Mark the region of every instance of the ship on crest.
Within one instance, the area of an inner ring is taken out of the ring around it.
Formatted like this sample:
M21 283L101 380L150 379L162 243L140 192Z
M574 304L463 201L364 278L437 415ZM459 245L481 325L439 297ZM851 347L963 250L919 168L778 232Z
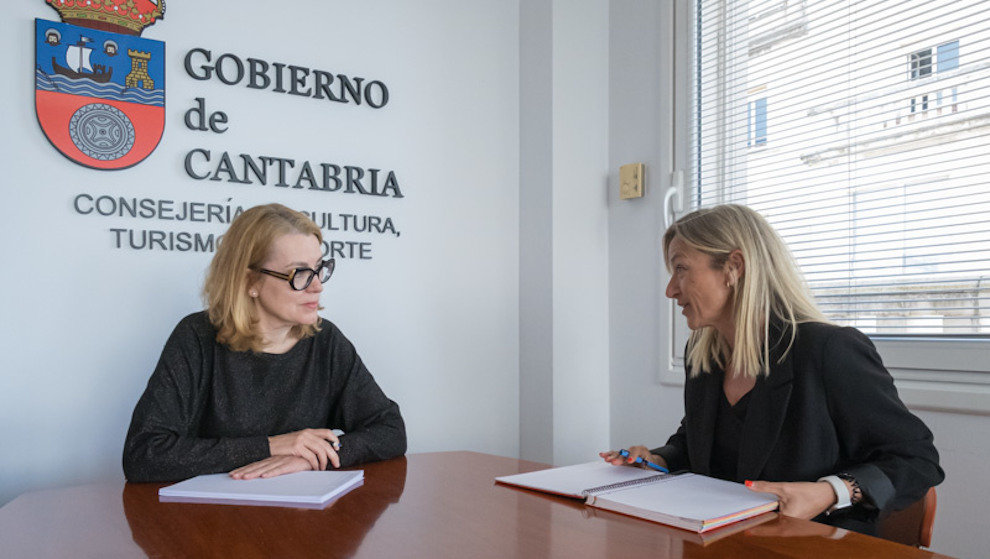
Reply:
M61 66L53 55L51 59L53 70L57 73L73 79L87 78L99 83L106 83L112 78L113 68L98 64L91 67L90 58L93 49L86 45L92 41L86 37L80 37L79 41L74 45L69 46L65 54L66 66Z

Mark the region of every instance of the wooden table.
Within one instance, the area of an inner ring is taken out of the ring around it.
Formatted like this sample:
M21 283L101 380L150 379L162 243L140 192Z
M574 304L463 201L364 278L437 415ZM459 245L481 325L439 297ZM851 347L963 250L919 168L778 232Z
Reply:
M323 510L195 504L159 503L156 490L163 484L102 483L24 494L0 509L0 555L6 557L311 557L427 558L602 557L715 558L855 557L912 559L945 556L814 523L770 514L764 523L706 543L696 534L585 506L579 502L493 483L493 477L545 468L543 464L470 452L425 453L363 466L366 483Z

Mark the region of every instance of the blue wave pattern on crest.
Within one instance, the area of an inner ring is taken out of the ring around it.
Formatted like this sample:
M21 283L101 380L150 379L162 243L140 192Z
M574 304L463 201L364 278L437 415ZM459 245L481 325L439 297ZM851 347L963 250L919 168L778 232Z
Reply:
M138 88L126 88L122 85L110 82L103 84L98 83L86 78L74 79L58 74L48 74L37 67L36 72L36 89L42 91L48 91L135 103L153 106L164 106L164 89L145 90Z

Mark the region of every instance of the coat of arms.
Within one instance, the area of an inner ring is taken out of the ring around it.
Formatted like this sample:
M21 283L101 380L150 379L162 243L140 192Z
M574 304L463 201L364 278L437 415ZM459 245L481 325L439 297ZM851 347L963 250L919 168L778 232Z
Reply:
M140 38L140 32L164 16L164 0L45 0L61 15L62 23L36 19L36 110L39 122L50 142L69 159L86 166L104 170L123 169L139 163L157 147L164 129L165 76L164 61L165 46L163 42Z

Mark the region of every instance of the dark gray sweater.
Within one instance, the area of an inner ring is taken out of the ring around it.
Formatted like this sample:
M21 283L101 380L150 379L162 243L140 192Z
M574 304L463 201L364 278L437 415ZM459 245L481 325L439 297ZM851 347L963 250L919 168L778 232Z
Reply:
M334 324L322 319L320 333L300 341L286 354L236 352L216 342L216 332L205 312L191 314L178 323L166 344L158 364L134 410L123 453L123 470L128 481L175 481L202 474L226 472L270 456L267 437L308 428L335 428L343 430L339 454L342 467L400 456L406 451L405 427L397 404L385 396L348 340Z

